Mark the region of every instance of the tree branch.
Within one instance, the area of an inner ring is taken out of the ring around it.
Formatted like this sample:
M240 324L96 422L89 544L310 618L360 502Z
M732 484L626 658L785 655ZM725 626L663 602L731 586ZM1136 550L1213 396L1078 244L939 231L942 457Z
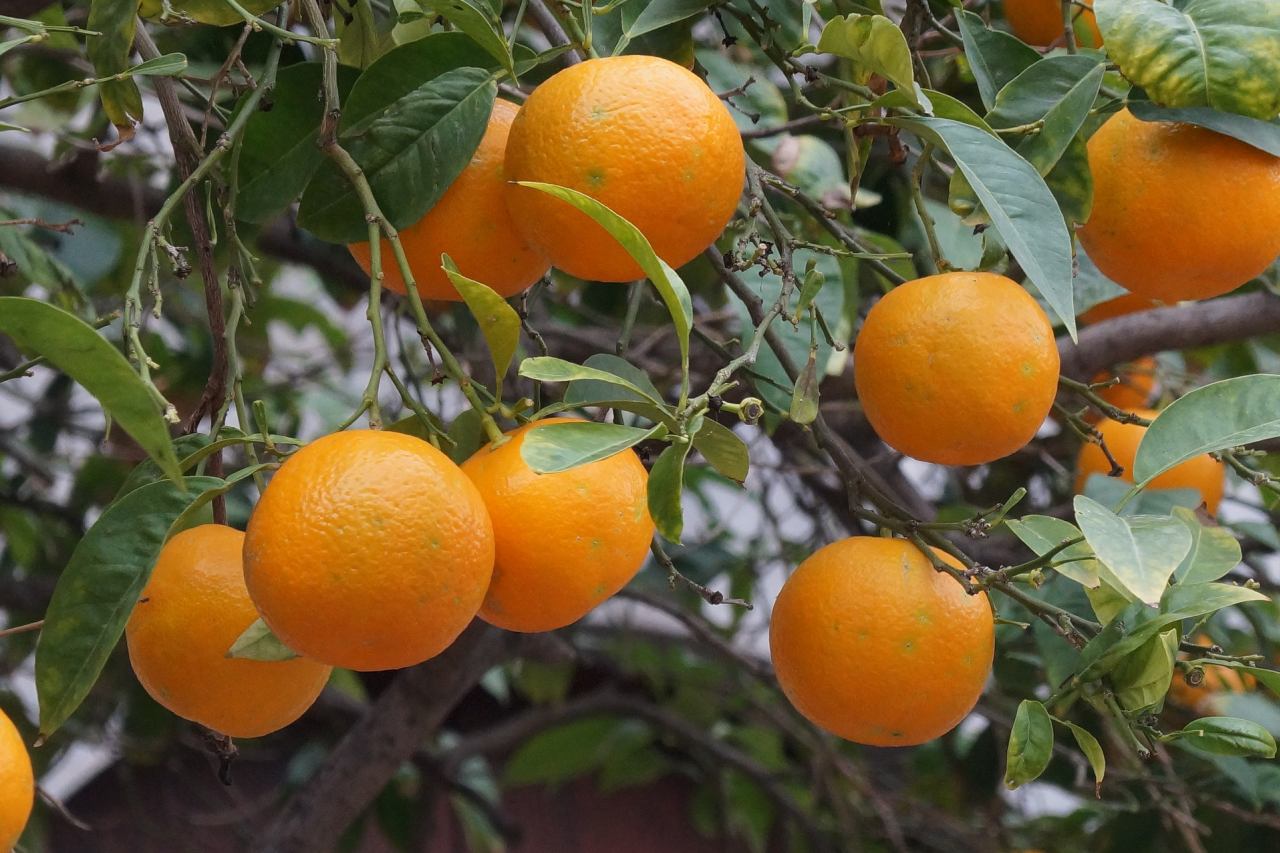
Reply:
M214 264L210 227L195 191L187 193L183 200L185 216L193 236L202 280L213 353L209 375L200 399L185 424L186 432L194 432L205 414L212 415L223 405L226 394L226 381L228 373L228 352L225 334L225 317L220 279ZM186 181L206 155L186 118L176 87L170 78L158 76L152 82L162 107L180 178ZM145 26L138 26L135 39L140 55L147 61L160 55ZM225 497L219 496L212 502L215 523L226 524ZM222 452L215 452L208 461L208 473L219 478L223 473Z
M1264 291L1179 306L1151 309L1100 322L1081 330L1078 345L1063 337L1058 339L1062 375L1086 381L1106 368L1154 353L1241 341L1259 335L1280 331L1280 298Z
M68 164L59 165L32 151L0 144L0 187L63 202L90 213L110 218L136 220L140 225L161 208L166 193L143 182L99 175L96 157L77 158ZM258 249L280 260L310 267L327 280L364 290L369 280L345 250L310 237L296 226L288 216L283 216L264 226L259 232L256 241Z
M255 850L273 853L310 853L331 848L338 835L369 805L401 764L410 759L484 673L510 655L517 636L501 632L477 620L442 655L400 673L364 716L349 731L305 787L293 797L265 832Z

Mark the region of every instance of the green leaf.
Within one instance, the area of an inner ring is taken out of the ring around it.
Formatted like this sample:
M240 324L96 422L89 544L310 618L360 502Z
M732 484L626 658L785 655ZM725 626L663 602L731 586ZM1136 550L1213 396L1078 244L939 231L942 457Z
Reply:
M646 401L661 409L666 407L657 391L647 379L642 383L618 374L613 369L602 369L585 365L579 365L555 357L538 356L527 358L521 363L519 374L526 378L550 382L575 382L592 381L623 389L638 399ZM613 397L619 396L616 392L612 392ZM591 356L596 359L600 363L598 356ZM584 396L582 403L588 402ZM609 363L610 368L617 366Z
M1154 605L1160 601L1170 578L1192 547L1192 536L1179 519L1157 516L1120 517L1104 506L1084 495L1077 495L1073 501L1077 522L1099 561L1102 574L1110 584L1134 599Z
M750 462L748 448L741 438L731 429L707 417L693 438L694 448L699 451L710 465L722 475L740 484L744 483L748 475Z
M30 36L24 36L5 41L0 43L0 56L2 56L11 50L15 48L28 43L32 40Z
M522 44L517 44L513 53L516 57L515 66L516 75L520 77L541 66L554 60L565 53L574 49L572 44L566 43L551 47L543 51L536 52Z
M1013 789L1038 778L1047 767L1052 757L1054 738L1051 718L1042 703L1032 700L1022 700L1017 710L1010 734L1004 780L1006 787Z
M1276 757L1276 741L1267 729L1252 721L1230 717L1204 717L1191 722L1180 731L1169 733L1160 738L1166 742L1173 741L1202 752L1218 755L1259 757L1268 759Z
M434 205L469 162L484 133L497 91L488 55L461 33L440 33L389 51L359 76L344 107L338 139L362 169L385 216L398 230L415 223ZM299 224L329 242L350 243L369 239L364 208L349 181L333 163L326 159L306 188L299 211Z
M171 0L169 5L177 18L222 27L244 22L242 16L222 0ZM238 4L253 15L260 15L279 5L279 0L239 0ZM165 10L161 0L143 0L139 14L148 19L159 19Z
M674 443L663 450L654 464L649 474L647 489L648 510L658 532L670 541L680 545L683 526L682 496L685 464L691 445L690 441Z
M54 590L36 648L35 678L40 708L40 737L45 740L73 713L91 689L118 640L169 533L191 509L206 502L227 485L218 478L192 477L180 485L172 481L155 482L132 491L110 504L77 545Z
M509 368L518 347L521 324L519 316L506 300L486 285L461 274L447 254L442 259L444 270L450 281L462 296L478 325L489 347L495 369L495 374L499 384Z
M651 0L624 30L625 38L631 40L700 14L717 0Z
M258 110L247 120L241 143L238 167L238 188L235 213L239 220L254 223L262 223L274 217L300 195L325 157L316 142L325 104L320 96L322 82L322 62L304 62L280 69L271 98L273 105L270 110ZM339 95L345 101L358 75L354 69L340 64L338 68Z
M1105 754L1098 740L1086 729L1074 723L1064 720L1060 720L1071 732L1078 746L1088 761L1095 777L1095 796L1100 798L1100 789L1105 776L1106 768Z
M966 11L957 11L957 19L964 46L965 56L973 72L983 104L989 109L993 107L998 92L1015 77L1033 64L1041 60L1039 53L1010 34L988 28L979 15Z
M1153 637L1119 661L1109 676L1118 702L1123 709L1131 713L1139 713L1158 709L1169 690L1174 673L1174 663L1179 643L1177 629L1168 629Z
M109 77L127 71L133 46L140 0L91 0L87 28L101 34L87 40L86 51L98 77ZM123 79L105 81L97 88L106 116L117 129L123 141L132 137L134 125L143 119L143 105L140 91L133 79L127 77Z
M1231 378L1193 389L1162 410L1145 432L1137 450L1133 467L1134 481L1143 485L1181 462L1209 453L1280 436L1280 375L1261 374Z
M889 19L881 15L850 14L843 17L832 18L822 30L817 47L819 51L842 57L852 62L855 83L866 84L873 74L878 74L893 83L914 103L918 104L915 94L913 64L909 45L901 29Z
M153 58L128 69L126 73L133 77L146 76L176 76L185 72L188 66L187 57L181 53L170 53Z
M817 372L816 359L817 355L816 348L811 348L807 360L796 381L789 412L790 419L797 424L808 425L817 419L819 405L819 379Z
M564 396L564 401L585 404L595 400L620 397L640 401L662 401L662 395L645 372L619 356L609 353L599 353L589 356L581 366L603 371L611 375L609 380L583 378L570 380ZM620 377L631 385L620 385L615 381Z
M1196 661L1201 665L1206 666L1210 665L1233 669L1248 674L1275 694L1280 697L1280 670L1266 668L1259 666L1233 661L1228 661L1216 659L1205 659Z
M1094 10L1108 55L1129 81L1145 90L1153 102L1172 107L1208 107L1268 121L1280 114L1280 3L1228 0L1181 0L1173 6L1158 0L1097 0Z
M0 333L8 334L22 350L41 355L51 364L68 375L95 397L108 415L123 429L159 464L166 475L176 479L180 474L164 416L141 379L122 354L91 327L69 312L37 300L20 297L0 297Z
M1110 583L1100 582L1097 588L1086 588L1085 591L1091 607L1100 623L1104 625L1108 624L1131 604L1130 598L1125 594L1115 589Z
M1248 588L1219 583L1177 584L1167 589L1158 609L1153 609L1141 602L1131 604L1086 645L1081 655L1079 677L1086 681L1105 675L1122 658L1162 631L1187 619L1195 618L1235 605L1253 601L1267 601L1267 596Z
M523 460L538 474L555 473L607 458L632 447L645 439L665 434L666 426L659 425L651 429L644 429L615 424L585 421L580 422L545 424L538 426L527 433L520 449Z
M1000 236L1036 288L1075 338L1075 319L1071 238L1056 200L1035 168L1000 140L977 128L954 120L924 117L887 119L891 123L903 127L940 145L948 151L979 199Z
M1050 516L1028 515L1019 520L1006 519L1005 523L1014 534L1038 556L1043 556L1058 547L1064 542L1079 538L1083 535L1079 529L1066 520ZM1082 541L1059 552L1051 564L1055 571L1088 588L1097 588L1099 584L1099 565L1092 549L1087 542Z
M420 0L421 6L431 14L442 16L462 32L468 35L497 61L510 77L516 78L516 70L512 54L505 36L501 19L491 4L485 0Z
M587 215L609 233L627 251L657 288L672 318L680 348L682 370L687 373L690 330L693 322L691 297L685 284L676 271L658 257L646 237L633 225L603 204L578 191L546 183L521 181L519 185L539 190L568 203Z
M1184 507L1175 507L1172 514L1186 526L1192 537L1192 546L1174 573L1178 583L1201 583L1217 580L1227 574L1239 564L1242 558L1241 546L1229 529L1223 527L1203 525L1195 511Z
M1239 140L1270 154L1280 157L1280 123L1274 120L1266 121L1203 107L1177 108L1163 108L1149 101L1135 100L1127 104L1129 111L1140 120L1158 122L1172 122L1196 125Z
M581 776L597 768L606 757L619 728L627 724L612 717L590 717L547 729L526 740L507 761L503 774L503 782L513 786L537 784L552 785Z
M226 657L262 661L281 661L294 659L300 656L278 639L262 619L257 619L243 632L226 653Z
M1078 54L1048 57L1029 67L1000 91L987 120L992 127L1006 129L1043 121L1040 131L1023 137L1015 150L1046 177L1080 132L1097 98L1106 67L1098 55Z
M339 39L338 53L339 61L342 65L358 69L366 68L377 59L381 51L381 41L371 5L366 2L352 2L347 15L338 14L334 16L335 33Z

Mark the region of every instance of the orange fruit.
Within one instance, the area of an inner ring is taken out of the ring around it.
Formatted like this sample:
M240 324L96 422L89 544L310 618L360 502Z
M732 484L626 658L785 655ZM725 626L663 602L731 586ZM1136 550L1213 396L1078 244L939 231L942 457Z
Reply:
M716 239L734 213L743 188L745 157L740 134L727 108L705 83L686 68L654 56L626 55L585 61L560 71L537 88L523 106L512 127L504 171L509 181L535 181L560 185L587 194L635 225L648 239L658 256L675 268L688 262ZM644 275L625 250L596 223L567 203L532 188L508 186L507 203L527 240L544 251L554 265L577 278L600 281L628 281Z
M1055 398L1059 373L1059 356L1050 320L1026 290L1008 278L990 273L953 272L910 281L893 289L870 310L855 343L854 359L856 390L874 431L890 446L917 459L947 465L976 465L1009 455L1030 442L1045 419Z
M1142 311L1160 307L1160 304L1150 299L1130 293L1118 296L1095 305L1079 316L1080 326L1088 325Z
M1028 44L1044 47L1054 44L1063 45L1064 22L1061 0L1004 0L1005 17L1015 35ZM1097 47L1103 43L1092 7L1094 0L1083 0L1089 9L1073 11L1077 41L1084 46Z
M1144 407L1149 403L1155 390L1158 365L1153 357L1145 356L1121 367L1116 374L1120 380L1117 384L1099 391L1099 396L1111 405L1124 410L1131 410ZM1113 374L1108 371L1103 371L1095 376L1092 381L1096 383L1108 380Z
M134 672L148 693L159 703L181 717L235 738L252 738L274 732L294 722L310 707L329 679L330 667L304 658L272 662L227 658L228 649L258 617L245 585L243 567L244 533L223 525L205 524L179 532L166 543L125 629L129 655Z
M488 444L461 466L481 493L493 522L496 550L493 578L479 616L506 630L529 632L547 631L570 625L626 585L645 563L654 531L646 502L647 472L636 453L628 449L607 458L561 472L537 475L523 460L520 448L531 429L556 429L555 424L570 423L572 419L550 418L508 432L510 440L495 448Z
M1280 159L1232 138L1198 127L1177 123L1140 121L1126 110L1111 116L1087 143L1094 184L1094 201L1091 216L1078 233L1089 256L1106 276L1135 294L1167 302L1206 298L1226 293L1260 275L1280 253Z
M503 163L510 129L519 107L502 99L496 100L485 133L471 160L439 200L419 221L398 233L422 299L460 301L461 297L441 267L441 254L448 253L461 273L485 284L506 298L529 288L546 273L550 265L546 258L522 239L506 207ZM386 288L405 295L406 285L387 241L382 240L380 261ZM368 273L371 261L368 241L348 246L357 263Z
M874 746L911 746L937 738L956 726L975 706L991 669L994 649L994 620L985 592L970 596L954 578L938 571L923 553L905 540L856 536L828 545L807 558L786 581L774 605L770 625L770 648L775 671L783 692L802 715L820 727L848 740ZM938 554L953 565L951 557Z
M439 450L419 438L388 431L354 430L324 436L293 454L270 481L249 521L244 547L246 581L251 597L269 628L291 649L325 663L357 670L384 670L409 666L435 656L449 646L477 614L490 580L494 556L493 530L481 496L460 469Z
M7 715L0 710L0 851L8 851L14 848L28 821L34 801L35 782L30 758L20 733Z
M1225 466L1206 454L1182 463L1155 478L1148 487L1154 489L1194 489L1199 491L1209 513L1215 513L1223 495L1225 484ZM1132 468L1138 446L1146 428L1137 424L1124 424L1108 418L1100 421L1097 426L1106 444L1118 463L1125 469L1121 479L1133 483ZM1081 447L1077 462L1076 492L1082 493L1089 477L1094 474L1109 474L1111 467L1100 447L1089 441ZM1133 413L1145 419L1155 419L1157 412L1146 409L1136 409Z

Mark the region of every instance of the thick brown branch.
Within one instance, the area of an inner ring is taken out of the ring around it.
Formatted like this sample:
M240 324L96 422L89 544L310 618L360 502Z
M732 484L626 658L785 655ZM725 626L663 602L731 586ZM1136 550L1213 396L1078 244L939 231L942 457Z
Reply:
M415 754L466 692L492 667L509 655L514 638L477 620L448 650L432 660L401 672L365 715L348 732L306 787L293 797L266 832L255 849L275 853L306 853L330 849L341 832L371 803L399 766Z
M196 192L189 192L183 199L185 215L193 236L202 280L213 351L213 357L208 378L199 402L189 415L185 426L187 432L194 432L205 415L213 415L222 405L225 399L228 370L228 350L225 333L225 317L220 280L214 262L210 229ZM161 104L181 180L186 180L197 167L205 154L186 117L176 86L170 78L161 76L154 79L153 84ZM155 59L160 53L144 27L138 27L136 39L139 51L144 59ZM225 500L219 496L212 504L216 523L226 523ZM209 460L209 473L213 476L222 476L222 454L216 452Z
M1127 315L1098 323L1082 330L1077 345L1064 336L1058 340L1063 375L1085 381L1106 368L1154 353L1241 341L1259 335L1280 331L1280 297L1263 291L1180 306L1155 309Z

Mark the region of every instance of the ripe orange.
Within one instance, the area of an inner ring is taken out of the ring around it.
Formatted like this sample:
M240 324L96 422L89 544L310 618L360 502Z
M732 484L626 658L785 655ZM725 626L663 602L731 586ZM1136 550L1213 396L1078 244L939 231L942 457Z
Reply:
M1093 306L1079 316L1080 326L1089 325L1129 314L1161 307L1159 302L1130 293L1118 296Z
M1028 44L1043 47L1063 43L1064 23L1061 0L1004 0L1005 16L1015 35ZM1072 12L1077 15L1075 29L1078 42L1088 47L1098 47L1103 43L1092 7L1092 0L1083 0L1089 9Z
M482 282L504 297L515 295L538 281L549 270L549 261L521 238L505 204L504 158L511 125L519 109L514 103L496 100L484 135L470 162L441 198L420 220L399 233L420 294L424 299L454 301L462 299L441 267L441 253L448 253L462 274ZM405 295L407 288L388 242L383 239L380 262L386 288ZM369 242L351 244L348 249L367 274L371 267Z
M331 667L303 658L270 662L227 658L228 649L258 617L245 585L243 567L244 533L222 525L207 524L181 531L166 543L126 627L128 652L135 673L151 697L175 714L232 737L251 738L274 732L294 722L310 707L327 682Z
M485 446L461 466L485 499L494 527L496 554L493 579L479 615L485 620L504 629L525 632L547 631L570 625L626 585L645 563L654 530L646 502L647 472L634 451L628 449L607 458L559 473L537 475L523 460L519 451L530 429L555 429L555 424L573 422L565 418L551 418L510 431L510 440L496 448Z
M1184 462L1154 479L1149 487L1155 489L1197 489L1209 513L1215 513L1223 495L1225 483L1225 466L1207 454ZM1121 423L1110 419L1104 419L1096 425L1108 448L1125 471L1120 479L1133 483L1132 468L1137 449L1145 430L1142 425ZM1078 454L1076 491L1082 493L1089 477L1094 474L1109 474L1111 467L1100 447L1093 443L1085 443ZM1157 412L1145 409L1136 409L1133 413L1148 420L1155 418Z
M726 107L699 77L675 63L654 56L630 55L585 61L559 72L538 87L525 103L512 126L504 170L509 181L538 181L564 186L589 195L635 225L647 237L659 257L675 268L691 260L717 238L734 213L743 186L745 157L740 135ZM510 186L506 200L528 242L542 249L556 266L578 278L601 281L627 281L644 275L637 264L602 228L567 203L530 188Z
M8 851L14 848L28 821L34 801L34 776L29 756L20 734L14 724L4 712L0 710L0 851Z
M327 435L294 453L272 479L250 519L244 546L246 580L252 600L273 632L290 648L325 663L357 670L384 670L409 666L435 656L449 646L477 614L490 580L494 557L493 529L479 493L463 473L442 452L421 439L395 432L356 430Z
M854 359L856 389L870 424L888 445L920 460L949 465L976 465L1009 455L1028 443L1046 418L1055 396L1060 364L1052 327L1044 312L1026 290L1005 277L987 273L953 272L912 281L895 288L871 309L856 340Z
M801 714L820 727L849 740L875 746L912 746L938 737L955 727L975 705L991 669L994 649L994 620L985 592L970 596L954 578L939 572L922 552L904 540L853 536L824 547L805 560L782 587L771 616L770 647L776 673L784 693Z
M1144 407L1149 403L1156 388L1157 362L1153 357L1145 356L1120 367L1116 375L1120 380L1117 384L1099 391L1099 396L1111 405L1124 410L1131 410ZM1108 371L1103 371L1094 377L1093 382L1102 382L1110 379L1113 374Z
M1126 110L1113 115L1089 140L1088 149L1095 190L1091 217L1078 233L1087 253L1105 275L1135 294L1168 302L1212 297L1228 292L1261 274L1280 254L1280 159L1239 141L1199 127L1169 122L1142 122Z

